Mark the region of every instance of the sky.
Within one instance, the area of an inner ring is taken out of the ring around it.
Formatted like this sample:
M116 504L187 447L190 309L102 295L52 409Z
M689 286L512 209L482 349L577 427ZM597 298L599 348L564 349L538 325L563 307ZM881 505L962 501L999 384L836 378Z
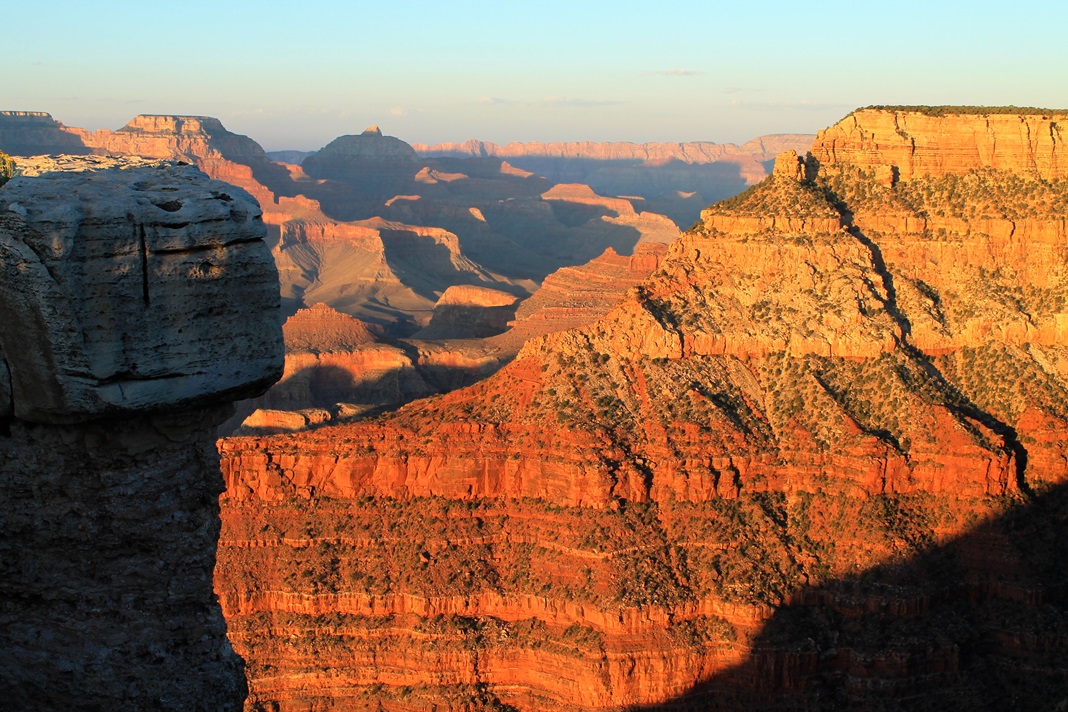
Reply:
M815 133L859 107L875 104L951 104L1068 107L1068 2L1026 2L752 2L527 0L251 1L0 0L5 56L0 69L0 109L46 111L68 126L117 129L139 113L209 115L271 150L316 150L338 135L357 133L372 124L413 144L455 141L707 141L739 143L769 133Z

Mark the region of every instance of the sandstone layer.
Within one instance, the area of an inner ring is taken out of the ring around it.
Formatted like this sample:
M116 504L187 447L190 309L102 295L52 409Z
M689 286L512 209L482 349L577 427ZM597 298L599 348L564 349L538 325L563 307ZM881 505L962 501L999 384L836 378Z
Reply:
M965 173L970 170L985 168L1046 180L1055 180L1068 176L1068 155L1062 125L1068 118L1068 112L1037 110L1028 113L984 111L981 107L970 108L967 113L953 113L940 107L889 107L885 109L877 107L856 111L833 127L820 132L813 147L813 155L824 165L846 164L860 168L891 167L905 180Z
M0 688L5 709L239 710L247 693L242 664L225 637L226 627L211 585L219 527L218 494L222 491L213 439L233 400L261 393L282 371L282 340L277 320L278 286L257 204L245 191L208 178L192 166L140 159L62 156L19 161L21 174L0 189L0 400L0 497L5 503L0 522Z

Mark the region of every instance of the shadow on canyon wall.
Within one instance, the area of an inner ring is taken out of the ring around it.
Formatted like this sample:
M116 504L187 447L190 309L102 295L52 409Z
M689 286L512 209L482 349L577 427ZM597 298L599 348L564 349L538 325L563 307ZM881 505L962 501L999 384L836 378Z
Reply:
M11 155L63 154L78 155L86 155L104 152L88 147L80 137L69 131L46 114L35 112L0 112L0 117L14 115L18 116L18 123L10 125L0 122L0 150Z
M752 653L743 664L703 682L664 704L629 708L631 712L661 712L685 710L931 710L1068 710L1068 485L1058 485L1019 503L1000 517L977 524L971 531L941 546L931 546L921 555L803 590L775 614L752 643Z
M399 341L415 366L393 369L366 380L356 378L352 371L333 365L323 364L307 367L287 377L263 396L237 403L234 415L218 427L218 437L225 437L236 434L247 435L267 435L289 430L285 428L242 426L242 422L258 409L293 411L320 409L330 413L330 419L320 423L310 422L306 427L311 428L353 418L366 419L390 412L413 400L451 391L471 385L493 374L505 365L507 361L486 363L472 366L419 363L417 348Z

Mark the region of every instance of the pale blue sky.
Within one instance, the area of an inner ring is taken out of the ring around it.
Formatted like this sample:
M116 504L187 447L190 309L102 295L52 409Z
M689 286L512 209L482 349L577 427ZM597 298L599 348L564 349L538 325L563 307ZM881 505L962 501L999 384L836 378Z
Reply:
M116 129L138 113L204 114L219 117L231 130L251 136L269 149L317 149L339 134L358 132L371 123L409 142L458 141L473 137L502 143L513 140L742 141L765 133L814 132L860 106L872 104L1010 104L1068 108L1068 3L1060 2L703 2L413 1L288 3L185 0L176 3L108 1L0 0L6 58L0 71L0 109L45 110L67 125Z

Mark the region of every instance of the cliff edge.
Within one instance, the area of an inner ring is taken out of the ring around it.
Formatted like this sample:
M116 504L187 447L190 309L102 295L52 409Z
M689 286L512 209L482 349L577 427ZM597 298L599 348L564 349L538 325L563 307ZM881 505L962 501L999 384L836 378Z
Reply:
M231 412L230 401L261 393L281 375L283 352L278 320L278 278L267 248L259 207L245 191L209 178L191 166L147 159L61 156L21 160L20 174L0 189L0 501L0 691L6 709L240 710L246 693L242 661L231 649L212 582L219 528L218 495L223 489L214 444L215 426Z

